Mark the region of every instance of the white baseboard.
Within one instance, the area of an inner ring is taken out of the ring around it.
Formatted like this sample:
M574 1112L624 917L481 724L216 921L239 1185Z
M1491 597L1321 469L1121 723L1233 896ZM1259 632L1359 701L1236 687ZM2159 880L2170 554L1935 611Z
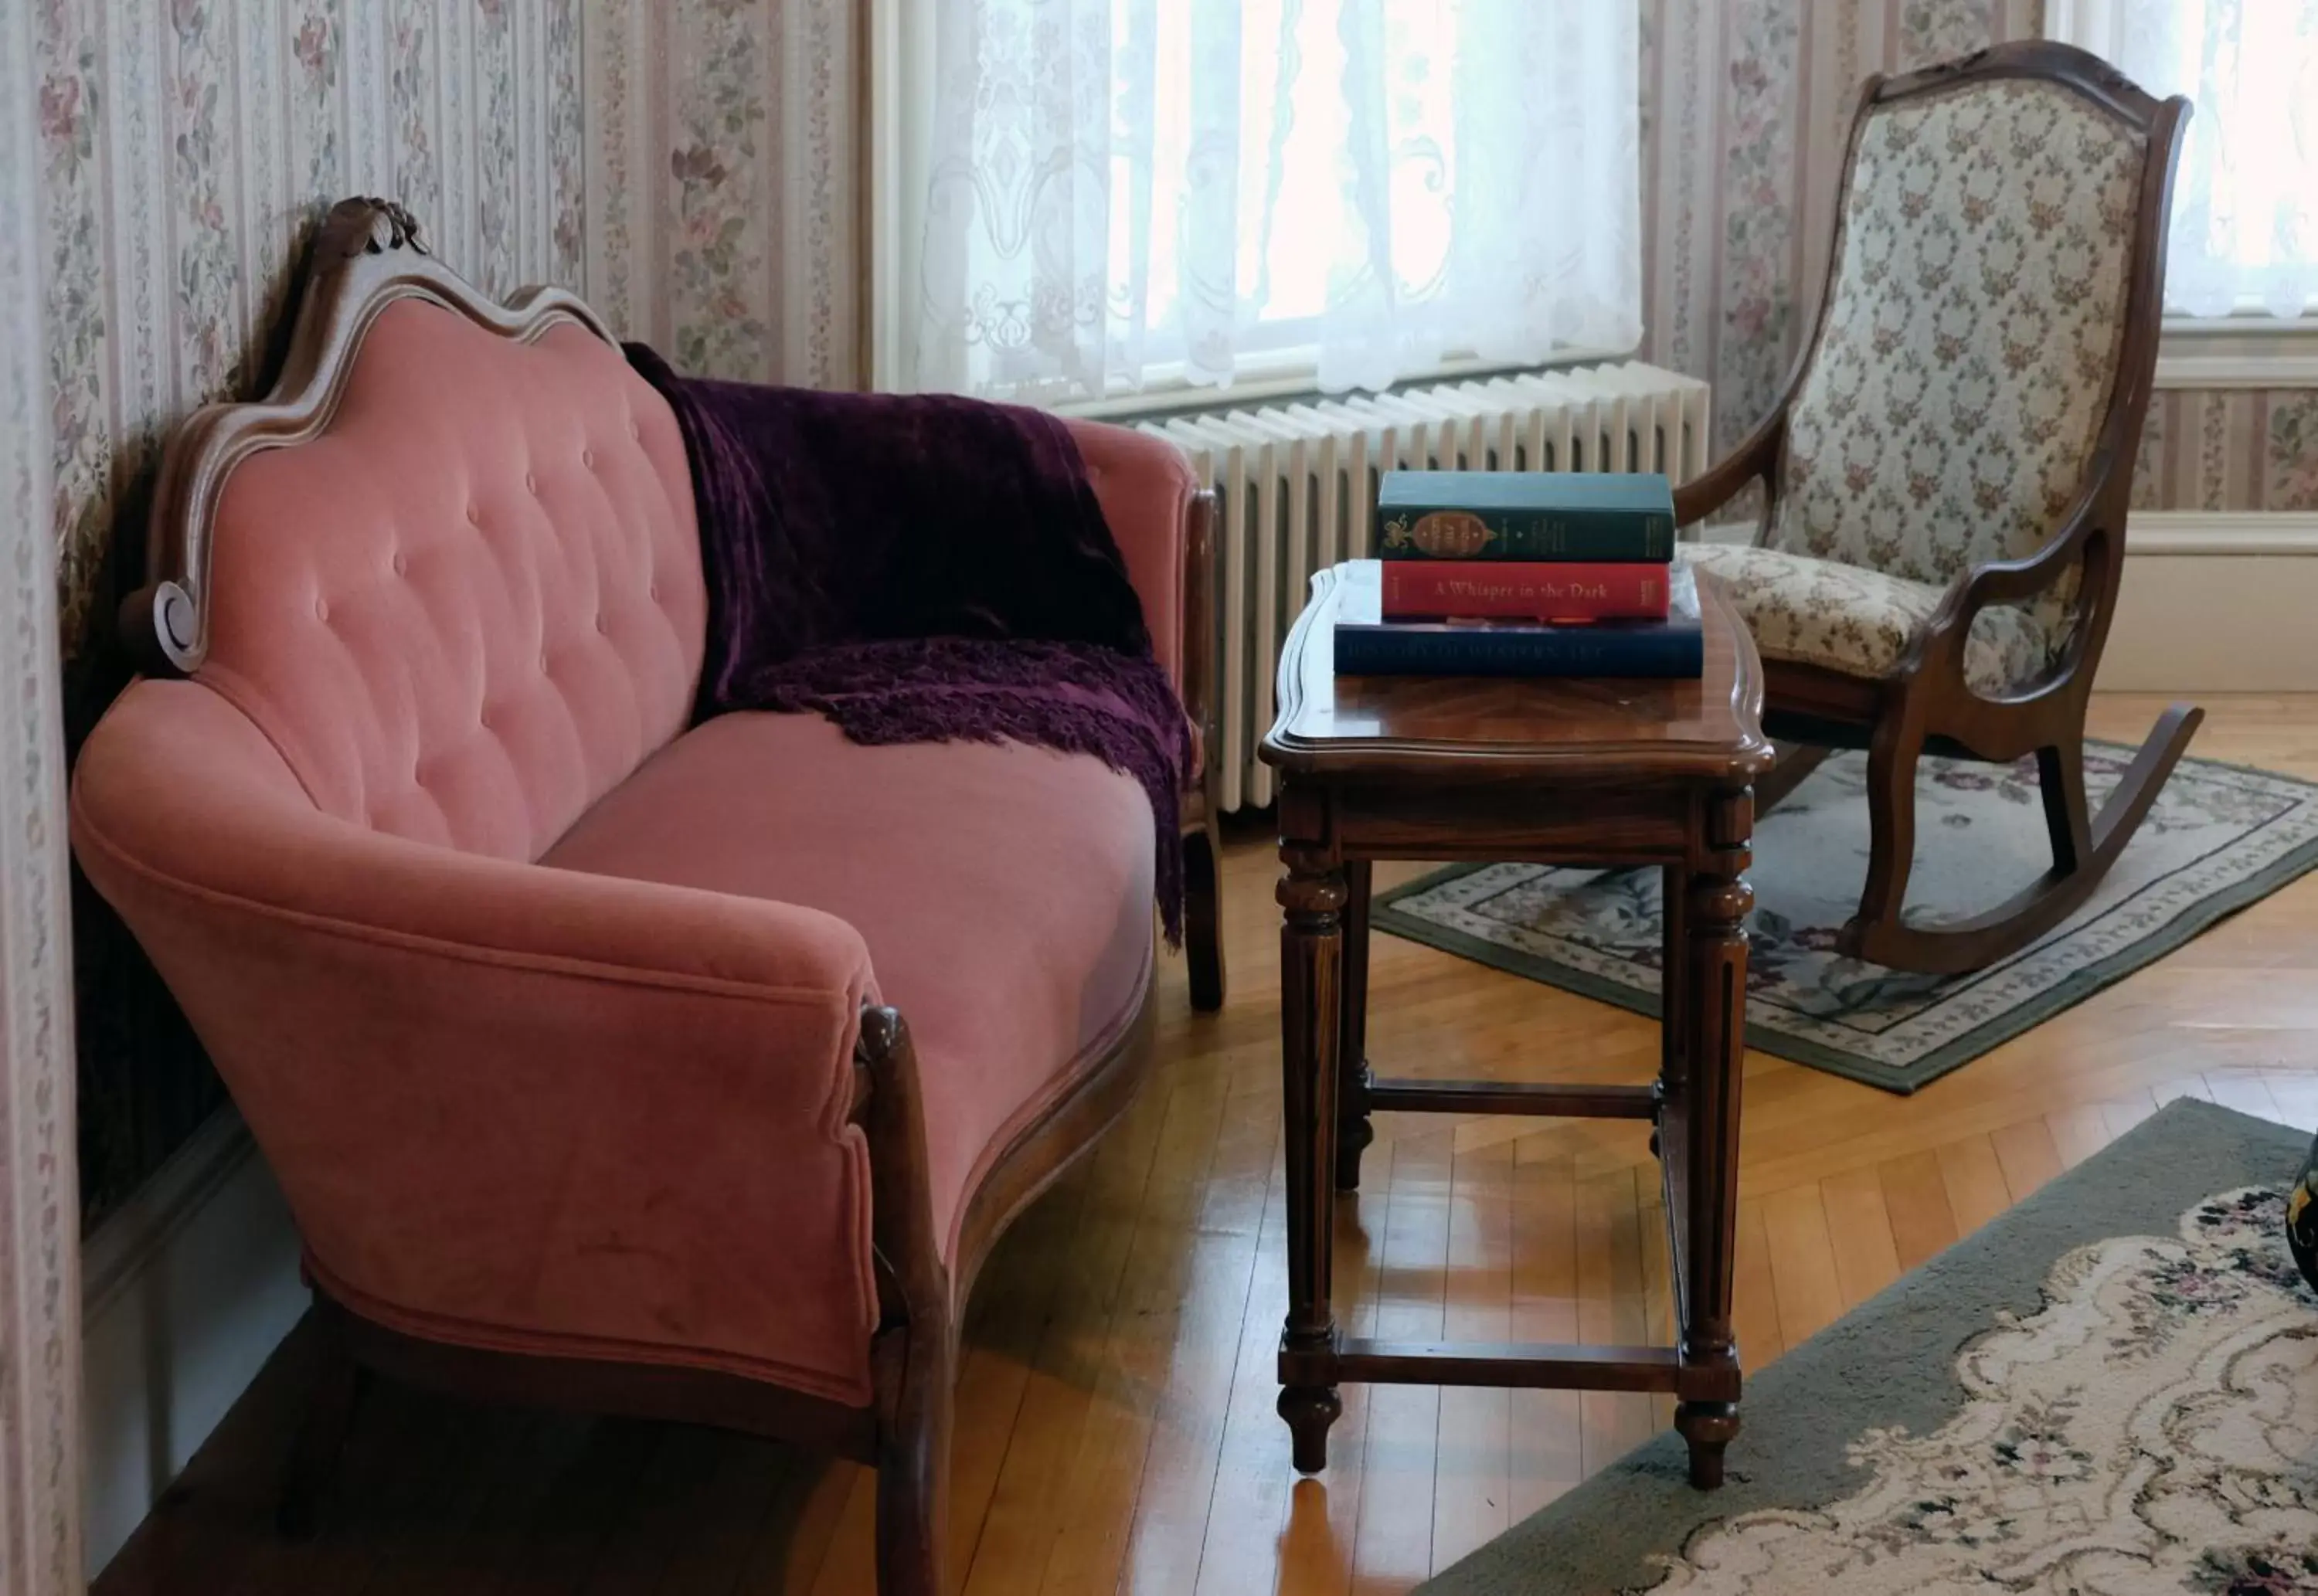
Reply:
M2129 517L2120 605L2097 680L2102 689L2161 692L2318 692L2318 646L2313 643L2312 616L2318 615L2318 513L2142 512Z
M2318 643L2313 643L2313 617L2318 617L2318 513L2135 511L2129 519L2120 603L2098 672L2098 686L2104 690L2163 692L2318 692ZM1703 541L1745 543L1753 534L1751 525L1707 526Z
M91 1577L109 1561L304 1311L308 1298L298 1275L299 1242L286 1205L238 1116L227 1108L216 1116L119 1210L102 1223L83 1247L85 1546Z

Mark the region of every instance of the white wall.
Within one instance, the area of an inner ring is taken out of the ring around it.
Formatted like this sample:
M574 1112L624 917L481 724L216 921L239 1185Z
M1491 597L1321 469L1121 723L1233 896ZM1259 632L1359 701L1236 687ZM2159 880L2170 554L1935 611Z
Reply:
M2100 688L2188 694L2225 691L2275 692L2318 690L2318 514L2261 513L2135 512L2129 517L2120 606L2096 683Z
M304 1311L308 1296L298 1275L298 1242L286 1204L237 1115L228 1108L214 1118L126 1204L105 1221L84 1246L83 1336L85 1561L92 1578L117 1551Z

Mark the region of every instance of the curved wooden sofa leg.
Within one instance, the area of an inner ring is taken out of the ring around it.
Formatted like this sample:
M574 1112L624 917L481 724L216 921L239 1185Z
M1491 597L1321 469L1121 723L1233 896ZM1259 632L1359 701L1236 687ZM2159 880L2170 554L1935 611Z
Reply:
M2086 901L2137 830L2203 720L2201 708L2176 704L2161 716L2088 829L2088 845L2071 869L2062 865L2062 833L2055 831L2055 866L2028 889L1983 914L1931 930L1911 928L1897 919L1865 928L1857 956L1896 968L1936 974L1954 974L1979 969L2015 953L2056 926ZM2067 802L2064 785L2060 799L2047 794L2048 810ZM2040 750L2040 767L2049 757Z
M894 1334L899 1342L896 1397L881 1419L876 1469L876 1560L878 1596L944 1596L944 1540L948 1530L947 1484L954 1401L954 1354L947 1324L921 1332L916 1324Z
M1184 943L1189 969L1190 998L1195 1010L1213 1013L1222 1008L1226 991L1221 926L1222 894L1220 850L1217 824L1211 815L1202 826L1184 831Z
M863 1117L871 1162L874 1247L882 1323L873 1358L877 1409L877 1559L879 1596L944 1596L943 1563L955 1350L949 1275L934 1233L923 1099L917 1060L905 1021L890 1007L864 1006L855 1054L868 1095Z

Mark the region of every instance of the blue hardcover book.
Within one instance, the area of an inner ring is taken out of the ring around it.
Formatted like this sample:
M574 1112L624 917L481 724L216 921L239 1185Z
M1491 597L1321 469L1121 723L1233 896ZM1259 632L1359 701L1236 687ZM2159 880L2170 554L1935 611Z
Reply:
M1523 621L1387 621L1382 618L1380 563L1359 560L1343 565L1334 635L1335 672L1340 675L1415 675L1516 677L1699 677L1703 670L1703 625L1694 578L1687 567L1674 568L1667 620L1549 623Z

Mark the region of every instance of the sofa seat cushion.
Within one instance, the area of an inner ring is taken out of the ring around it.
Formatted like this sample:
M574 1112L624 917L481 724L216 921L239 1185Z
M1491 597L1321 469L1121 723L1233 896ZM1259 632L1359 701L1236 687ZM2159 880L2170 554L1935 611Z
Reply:
M661 749L580 820L541 861L547 865L811 906L851 922L867 946L879 1001L897 1006L910 1025L923 1080L937 1233L953 1252L965 1197L1018 1130L1065 1091L1102 1040L1118 1033L1145 993L1153 955L1152 814L1138 785L1093 759L1005 742L857 746L819 715L733 713L707 722Z
M1882 680L1895 674L1918 632L1937 609L1946 589L1844 562L1769 548L1688 543L1679 551L1684 560L1717 577L1765 658L1811 665L1854 677ZM2028 609L1992 605L1978 614L1963 653L1966 683L1977 694L1999 697L2026 684L2046 667L2053 641L2045 626Z

